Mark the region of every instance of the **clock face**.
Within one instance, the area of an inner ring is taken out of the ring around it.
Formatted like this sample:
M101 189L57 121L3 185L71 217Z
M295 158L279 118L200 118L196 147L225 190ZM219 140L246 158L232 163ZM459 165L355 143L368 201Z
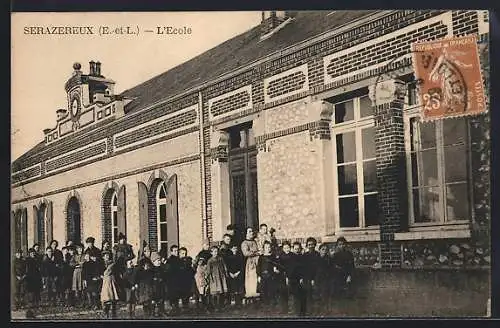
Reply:
M71 112L73 117L77 115L78 113L78 99L75 98L72 102L71 105Z

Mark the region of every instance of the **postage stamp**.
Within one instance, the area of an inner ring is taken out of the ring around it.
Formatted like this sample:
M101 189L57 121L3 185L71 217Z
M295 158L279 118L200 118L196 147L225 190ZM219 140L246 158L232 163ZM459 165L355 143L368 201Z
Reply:
M422 105L423 103L422 120L428 120L457 116L474 115L485 111L485 99L478 52L476 36L466 36L457 38L418 43L412 44L413 62L416 78L421 81L419 88L419 94Z

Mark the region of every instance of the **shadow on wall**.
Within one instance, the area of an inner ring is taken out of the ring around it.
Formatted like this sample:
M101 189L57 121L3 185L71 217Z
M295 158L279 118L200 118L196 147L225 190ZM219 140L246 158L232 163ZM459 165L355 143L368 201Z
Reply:
M410 317L429 317L433 316L464 317L468 316L483 317L487 314L487 304L490 297L490 275L489 270L432 270L428 269L418 270L394 270L390 271L358 268L353 279L355 287L352 291L352 295L343 304L339 312L349 316L387 316Z

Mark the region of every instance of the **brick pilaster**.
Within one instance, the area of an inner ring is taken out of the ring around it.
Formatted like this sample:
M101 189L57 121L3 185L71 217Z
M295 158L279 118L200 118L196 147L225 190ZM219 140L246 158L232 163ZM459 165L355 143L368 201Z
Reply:
M371 88L371 97L374 105L375 134L378 195L381 244L381 261L383 267L396 267L401 265L401 249L399 244L394 242L394 233L405 230L407 225L407 191L404 138L403 113L404 83L396 80L391 80L378 83Z

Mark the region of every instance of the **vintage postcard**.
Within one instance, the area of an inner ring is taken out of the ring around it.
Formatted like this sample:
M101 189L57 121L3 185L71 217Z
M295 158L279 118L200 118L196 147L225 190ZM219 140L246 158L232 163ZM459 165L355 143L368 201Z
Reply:
M490 317L490 221L489 11L479 10L365 10L295 11L11 13L12 100L11 221L11 320L164 320L411 317Z

